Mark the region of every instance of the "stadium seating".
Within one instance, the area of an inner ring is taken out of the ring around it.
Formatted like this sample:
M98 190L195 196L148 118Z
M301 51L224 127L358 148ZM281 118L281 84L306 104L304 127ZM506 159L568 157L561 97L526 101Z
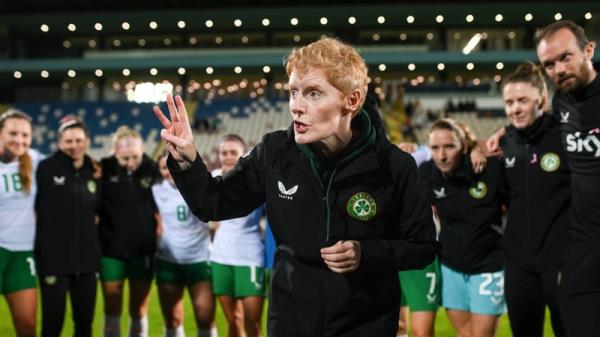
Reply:
M14 107L21 110L32 116L34 124L32 147L37 149L43 153L49 154L55 151L57 138L56 132L59 120L67 114L74 114L83 119L87 126L91 137L91 141L89 153L92 157L98 159L109 154L112 148L112 134L120 125L126 125L140 132L145 142L145 149L147 153L152 153L158 144L160 124L154 116L152 109L153 104L142 104L126 102L39 102L31 103L16 103Z
M56 150L56 130L60 119L68 114L74 114L82 118L88 127L91 136L90 155L95 158L100 158L109 154L112 148L112 135L119 126L126 125L139 131L144 139L146 153L154 154L160 142L159 133L161 126L154 116L151 103L109 102L36 102L34 103L19 103L14 106L30 114L34 121L33 142L32 146L44 153L49 154ZM217 146L220 138L226 134L234 133L243 137L250 146L257 144L265 133L287 128L291 121L287 100L261 98L255 99L226 99L204 100L198 104L186 103L188 110L194 109L195 118L210 118L217 121L215 129L198 131L195 139L198 150L211 168L217 167ZM474 112L454 112L449 116L469 125L479 138L487 138L497 129L507 123L505 117L496 117L496 113L488 116ZM402 121L391 123L394 119L388 118L395 113L389 107L384 109L388 130L392 135ZM427 125L415 131L418 142L426 141Z
M210 168L216 168L218 159L218 143L224 135L232 133L240 135L250 147L259 142L265 133L287 128L292 120L289 113L288 102L284 100L271 100L264 98L259 98L254 100L249 99L239 100L224 100L206 101L198 105L197 117L214 117L220 121L220 125L216 130L199 132L195 137L196 145L200 153Z

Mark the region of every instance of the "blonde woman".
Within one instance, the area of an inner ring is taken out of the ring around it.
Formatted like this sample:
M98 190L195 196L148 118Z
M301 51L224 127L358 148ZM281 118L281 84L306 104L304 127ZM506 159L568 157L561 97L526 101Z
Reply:
M25 337L36 336L36 317L37 299L36 268L33 256L33 251L35 231L35 222L34 203L37 190L34 174L38 164L42 157L37 151L30 149L32 133L32 127L31 118L23 112L11 109L0 115L0 291L5 297L9 306L17 337Z
M117 130L113 140L114 152L112 156L102 159L101 163L103 175L102 180L102 199L100 213L100 239L102 251L101 268L101 276L105 307L104 337L120 337L120 317L122 309L123 284L125 279L129 279L129 312L131 319L129 336L148 337L147 306L153 274L154 256L156 249L157 232L160 228L158 214L151 188L158 176L157 164L144 154L143 142L140 134L124 125Z
M367 66L354 47L332 38L324 38L304 47L292 51L286 60L286 70L289 77L289 107L293 122L288 129L266 134L261 142L239 160L236 166L222 177L211 177L195 148L193 136L181 97L167 97L170 120L155 106L155 113L164 127L160 136L168 143L170 154L167 163L176 183L190 208L200 219L221 220L244 216L264 203L277 245L269 305L268 336L393 336L397 330L400 292L397 276L399 270L422 268L431 263L438 249L430 206L419 178L414 160L388 141L381 119L374 109L363 109L367 88Z

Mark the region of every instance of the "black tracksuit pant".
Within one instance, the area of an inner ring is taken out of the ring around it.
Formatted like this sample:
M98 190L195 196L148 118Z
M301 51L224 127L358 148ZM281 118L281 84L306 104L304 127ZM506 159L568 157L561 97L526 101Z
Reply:
M545 313L546 306L548 306L550 311L553 330L556 337L566 337L565 333L563 323L559 309L558 300L559 296L558 287L558 268L551 270L541 272L524 269L514 265L507 261L505 267L505 296L512 333L514 337L543 337Z
M562 269L562 278L559 291L560 305L566 328L567 336L572 337L577 337L600 336L600 246L594 245L579 241L571 240L568 251L566 262Z
M65 313L67 292L69 292L71 303L75 337L91 337L97 287L97 279L95 273L76 274L44 277L40 277L41 298L42 308L42 337L60 337L63 326Z

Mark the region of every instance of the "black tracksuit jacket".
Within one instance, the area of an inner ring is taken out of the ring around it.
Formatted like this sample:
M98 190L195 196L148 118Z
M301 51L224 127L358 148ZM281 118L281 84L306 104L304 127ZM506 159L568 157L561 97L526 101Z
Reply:
M553 98L553 110L559 119L563 133L563 145L566 149L572 174L571 178L572 214L569 230L569 240L581 241L594 246L600 246L600 177L600 78L598 74L593 82L581 89L570 93L556 92ZM596 63L596 71L600 70Z
M529 270L541 271L558 268L567 243L570 203L571 199L570 190L571 173L566 152L561 143L561 134L560 123L556 115L544 114L523 130L518 130L512 126L507 127L506 135L500 140L504 155L504 169L510 196L507 224L504 235L504 244L506 259L510 263Z
M397 276L398 270L419 269L431 263L438 249L430 206L419 178L413 158L388 142L379 115L370 112L370 119L376 127L376 143L344 165L338 166L328 182L323 184L295 143L293 129L270 133L223 178L212 178L199 156L189 169L180 170L171 157L167 162L178 187L193 213L204 221L228 219L245 215L266 202L267 215L277 244L272 282L268 321L269 336L396 336L400 291ZM333 244L339 240L357 240L361 243L362 257L359 268L353 272L342 274L333 272L326 267L320 255L320 249ZM371 219L360 220L349 215L356 205L362 205L358 211L366 211L364 200L352 203L351 198L362 191L372 197L369 210L376 213Z
M485 171L481 174L473 174L469 156L465 154L461 163L451 176L445 177L437 168L432 160L424 163L419 168L422 179L427 183L427 192L431 202L437 209L441 225L439 240L442 247L440 255L442 263L453 269L466 274L476 274L503 270L503 258L501 242L501 210L506 198L506 188L503 177L501 162L494 158L489 158Z
M112 156L101 160L102 172L102 198L100 210L100 239L103 256L122 258L142 257L155 254L156 248L156 218L157 208L151 191L151 187L158 177L158 169L156 163L144 154L140 167L129 175L126 169L120 166L116 158Z
M97 211L100 189L99 180L92 177L94 168L90 157L86 155L83 166L77 170L73 165L72 159L62 152L58 151L50 157L40 162L36 175L38 190L36 198L35 208L37 215L37 224L34 250L38 271L41 276L92 273L99 271L100 251L97 228L94 219Z
M599 269L600 263L600 95L600 77L597 73L595 78L590 84L571 92L556 92L553 98L553 110L559 119L562 128L563 144L568 155L571 172L571 216L569 228L569 245L564 264L561 268L561 277L559 287L560 304L566 332L570 336L600 336L600 324L598 320L600 316L600 277ZM596 71L600 70L596 63Z

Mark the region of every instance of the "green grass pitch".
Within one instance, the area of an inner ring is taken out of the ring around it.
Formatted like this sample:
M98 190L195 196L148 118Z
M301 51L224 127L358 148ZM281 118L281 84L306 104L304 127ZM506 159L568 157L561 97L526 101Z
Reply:
M162 316L160 312L156 287L153 287L150 299L148 321L149 319L149 337L163 337L163 323ZM5 301L0 301L0 336L4 337L15 336L13 329L8 307ZM456 336L444 310L440 309L436 321L436 337L452 337ZM196 330L192 315L192 309L189 297L186 292L185 309L185 316L184 323L186 336L191 337L196 337ZM94 336L102 337L102 328L103 316L102 311L103 305L101 293L99 288L95 313L95 317L93 329ZM217 304L216 323L218 331L220 337L226 337L226 322L218 304ZM501 319L497 336L500 337L511 337L507 316L505 314ZM73 325L70 316L70 309L68 309L65 320L62 336L67 337L73 336ZM122 336L127 336L128 320L127 316L123 315L121 320L122 332ZM549 317L547 317L545 327L545 332L544 336L550 337L554 337L549 321ZM265 319L266 313L266 305L263 319L263 331L265 331L266 323ZM40 314L38 312L38 333L41 326ZM123 308L127 308L125 299Z

